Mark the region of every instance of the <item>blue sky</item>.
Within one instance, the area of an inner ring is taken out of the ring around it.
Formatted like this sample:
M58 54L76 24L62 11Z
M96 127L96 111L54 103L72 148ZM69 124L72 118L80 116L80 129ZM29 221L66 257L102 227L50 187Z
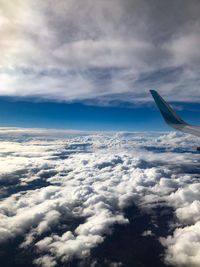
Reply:
M77 130L124 131L164 131L169 129L164 122L153 101L147 105L141 106L129 105L125 103L120 103L116 106L105 106L105 107L93 105L85 105L81 103L66 103L43 101L37 102L39 101L28 99L29 100L4 97L0 97L0 126L19 127L27 127L58 128L73 129ZM189 104L177 103L173 106L178 107L177 112L185 119L197 124L200 124L200 120L198 121L200 109L198 104ZM184 108L181 110L178 108Z
M93 130L163 130L167 129L153 105L149 89L158 90L163 97L170 102L175 101L179 107L184 105L183 116L196 123L198 117L198 106L194 103L200 103L200 51L200 0L171 0L167 1L155 0L58 0L53 6L51 0L17 1L7 0L0 3L0 20L1 24L0 31L1 40L0 45L0 108L1 112L0 125L31 127L58 127Z

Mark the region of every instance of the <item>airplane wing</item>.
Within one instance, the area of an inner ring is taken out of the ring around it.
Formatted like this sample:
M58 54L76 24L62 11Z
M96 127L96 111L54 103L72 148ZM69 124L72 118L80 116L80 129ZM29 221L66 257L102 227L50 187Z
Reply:
M194 135L200 137L200 127L190 125L180 118L169 105L155 90L150 90L151 93L162 115L167 124L171 127L177 130Z

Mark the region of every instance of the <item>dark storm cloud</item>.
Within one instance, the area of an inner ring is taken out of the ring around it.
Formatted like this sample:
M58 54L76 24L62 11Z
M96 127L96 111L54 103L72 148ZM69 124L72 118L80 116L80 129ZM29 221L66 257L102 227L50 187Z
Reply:
M199 80L200 52L199 54L200 35L199 24L200 2L196 0L189 1L185 0L123 0L98 1L86 0L82 1L78 0L55 1L25 1L19 0L15 2L2 0L1 5L0 21L2 26L0 32L1 36L0 47L2 52L0 72L1 84L0 95L33 96L62 100L75 100L96 99L96 101L110 101L108 96L124 94L124 99L135 102L148 100L147 90L151 87L157 88L166 96L175 96L175 100L192 101L199 101L200 97L198 88ZM87 76L87 72L97 68L99 73L108 73L105 80L103 74L100 80L94 71L92 76ZM113 72L113 68L118 69L120 72ZM142 81L143 76L150 77ZM170 76L168 69L173 70ZM132 99L126 96L132 94ZM151 80L152 74L156 79ZM181 72L176 71L181 68ZM166 72L167 79L164 78Z

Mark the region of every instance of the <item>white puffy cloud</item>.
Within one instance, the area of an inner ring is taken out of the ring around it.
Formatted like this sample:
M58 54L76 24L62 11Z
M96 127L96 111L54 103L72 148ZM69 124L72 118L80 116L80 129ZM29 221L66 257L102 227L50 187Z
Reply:
M53 257L48 256L44 256L42 257L41 257L35 260L34 263L39 266L48 267L52 267L56 266L56 262Z
M35 256L34 263L40 266L48 267L55 266L58 261L68 262L75 258L83 260L89 256L92 249L102 243L106 237L111 234L115 224L129 224L123 209L134 204L151 213L151 209L161 205L166 205L173 208L175 217L172 226L172 235L160 239L166 250L165 261L176 266L199 266L199 231L200 189L198 170L199 154L195 153L194 146L198 145L198 141L187 135L173 133L141 134L137 133L97 134L86 134L76 133L65 134L61 131L60 135L56 137L55 131L42 132L27 130L27 135L23 136L26 130L20 129L2 129L0 133L0 156L2 165L0 177L4 177L3 192L1 192L0 215L0 242L3 243L21 236L25 237L20 244L21 249L34 248ZM145 228L143 233L143 237L155 234ZM115 266L120 266L121 263L111 263ZM10 178L6 177L13 177L10 185ZM11 163L11 168L6 168ZM9 183L5 183L7 178Z
M143 232L142 235L143 237L150 236L154 236L154 232L153 234L151 230L147 230Z
M164 244L167 248L166 262L167 262L174 265L175 266L188 266L195 267L199 266L200 256L200 248L199 244L200 240L200 223L198 220L195 224L181 228L177 228L174 232L173 237L170 236L166 239L162 240L163 246Z

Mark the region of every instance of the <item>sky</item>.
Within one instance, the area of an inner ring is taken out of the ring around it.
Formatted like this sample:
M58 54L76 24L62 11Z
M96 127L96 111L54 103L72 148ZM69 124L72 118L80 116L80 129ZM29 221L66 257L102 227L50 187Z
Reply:
M50 128L55 128L88 131L167 131L171 130L165 123L154 103L152 105L142 106L126 103L119 103L116 105L108 105L104 106L94 105L86 105L79 102L75 103L71 103L47 101L30 100L2 97L0 100L0 123L1 127ZM180 103L178 104L173 104L179 114L187 121L198 125L199 119L200 109L198 104L190 104Z
M194 136L173 132L165 132L170 130L163 120L148 90L157 90L172 106L184 120L196 125L200 124L200 0L7 0L0 0L0 204L0 261L4 267L62 267L66 266L95 267L151 266L160 267L172 266L185 267L200 267L200 176L199 139Z
M41 127L52 127L97 130L163 130L167 129L156 112L153 102L149 93L149 89L156 89L168 100L174 102L182 114L196 123L200 101L199 78L200 55L199 51L200 39L200 2L196 0L108 0L72 0L46 1L0 0L0 49L1 53L0 64L0 97L1 115L0 122L1 126ZM184 111L182 107L188 107L188 112Z

